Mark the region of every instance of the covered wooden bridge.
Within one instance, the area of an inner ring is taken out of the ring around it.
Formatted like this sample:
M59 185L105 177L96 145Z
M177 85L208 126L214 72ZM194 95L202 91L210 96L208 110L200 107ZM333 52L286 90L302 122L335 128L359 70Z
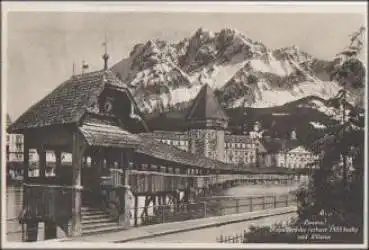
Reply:
M24 195L23 210L19 220L26 226L23 240L32 241L37 240L37 223L45 222L45 239L56 238L56 228L60 227L68 236L77 236L83 234L82 215L85 208L106 209L115 205L114 215L120 227L126 227L130 219L130 193L134 196L136 209L138 196L145 196L148 200L166 202L168 196L174 203L189 202L200 192L210 192L213 187L220 185L234 185L238 183L255 181L255 174L260 172L242 169L236 169L231 165L187 152L138 135L139 132L148 132L147 126L127 86L115 77L113 73L105 70L73 76L59 86L44 98L30 108L9 127L8 132L24 134L24 166L26 171L29 165L29 149L37 149L40 161L40 177L31 177L24 170ZM54 151L56 156L56 176L45 176L46 160L46 151ZM273 177L269 174L279 174L279 170L264 170L266 180L278 178L291 182L293 177L287 171L284 176L277 175ZM62 166L61 154L66 152L72 154L72 166ZM137 222L137 208L133 214ZM181 191L185 192L183 198L178 195ZM86 158L90 158L90 164L86 163Z

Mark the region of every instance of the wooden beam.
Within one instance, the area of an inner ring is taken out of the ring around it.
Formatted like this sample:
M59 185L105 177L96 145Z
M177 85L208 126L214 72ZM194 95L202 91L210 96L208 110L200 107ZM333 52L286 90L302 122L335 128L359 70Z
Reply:
M50 149L55 146L56 147L67 147L71 145L72 139L72 135L68 129L63 126L64 127L53 126L55 127L46 128L42 128L32 129L27 132L30 142L30 147L33 148L37 148L41 145L45 145Z
M23 179L24 183L26 183L28 182L29 172L28 174L29 168L29 149L30 151L28 137L26 136L24 136L24 150L23 167Z
M138 198L139 198L137 194L134 199L135 199L134 206L134 225L137 226L138 226Z
M95 166L97 170L97 175L99 179L102 174L102 172L104 168L104 153L102 148L98 148L96 153L97 154L93 156L96 157L96 166Z
M79 132L73 132L73 139L72 162L72 183L73 187L72 194L72 236L78 236L82 234L81 221L82 190L81 175L82 159L85 149L85 145L82 137Z
M130 217L129 194L130 190L129 181L129 174L130 170L129 168L129 164L132 159L131 151L129 150L125 150L121 152L120 157L120 167L123 171L122 182L123 187L119 195L120 201L122 205L123 210L119 217L119 224L121 225L125 225L129 224Z
M44 146L39 147L37 150L39 157L39 175L41 180L44 179L45 179L46 165L46 151Z
M55 175L57 178L60 177L61 169L62 165L62 161L61 156L62 152L60 151L53 151L55 152L56 162Z
M23 167L23 183L26 184L28 183L29 179L29 172L28 174L29 168L29 139L25 134L24 136L24 148ZM29 225L26 225L24 229L24 225L22 223L22 239L23 241L28 240L29 232L28 234ZM23 209L26 208L27 204L27 198L28 200L27 193L27 188L23 187L23 200L22 205Z

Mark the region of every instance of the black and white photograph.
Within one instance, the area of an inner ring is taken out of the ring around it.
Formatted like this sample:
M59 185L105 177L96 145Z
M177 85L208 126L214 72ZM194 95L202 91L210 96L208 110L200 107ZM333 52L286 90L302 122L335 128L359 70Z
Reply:
M2 122L2 246L33 247L131 247L137 246L162 247L185 246L216 247L277 247L346 246L352 249L367 246L367 84L367 4L355 2L309 3L216 3L116 2L112 3L94 2L7 3L2 3Z

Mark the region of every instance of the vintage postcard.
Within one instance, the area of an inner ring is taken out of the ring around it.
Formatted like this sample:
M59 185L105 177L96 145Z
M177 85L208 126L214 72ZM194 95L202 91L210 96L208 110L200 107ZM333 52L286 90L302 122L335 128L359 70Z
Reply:
M285 3L180 3L78 2L28 3L3 3L2 30L2 165L2 241L4 247L120 247L200 247L305 248L310 247L364 248L367 243L367 161L366 157L367 57L367 6L363 3L313 3L309 4Z

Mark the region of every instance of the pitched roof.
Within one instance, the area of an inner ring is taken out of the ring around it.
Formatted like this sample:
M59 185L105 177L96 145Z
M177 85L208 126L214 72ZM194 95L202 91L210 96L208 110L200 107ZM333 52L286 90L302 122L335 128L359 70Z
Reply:
M172 146L156 141L155 139L143 138L143 142L138 149L134 150L138 153L141 153L155 158L180 164L206 169L230 169L234 168L234 164L229 164L219 161L208 158L203 155L190 153L191 152L184 151L176 147Z
M198 94L194 100L189 112L186 117L186 120L202 120L213 119L229 121L229 117L227 116L217 100L211 87L207 83L201 89Z
M110 123L101 121L97 122L91 121L92 120L87 120L78 128L85 138L89 146L109 147L120 148L134 148L138 147L141 142L142 144L142 139L138 136L127 131L119 126L119 124Z
M104 88L105 84L108 83L112 85L126 87L123 83L117 79L111 71L96 71L79 75L73 76L61 84L44 98L32 106L23 114L10 126L9 131L18 131L24 129L42 127L59 124L69 124L78 122L85 113L88 107L90 107L97 99L97 98Z
M184 151L172 146L159 142L152 137L147 135L149 133L133 134L121 127L119 123L113 119L109 119L109 117L101 118L96 118L97 114L89 114L84 119L79 129L87 142L91 146L95 146L113 148L132 148L137 153L146 155L160 160L172 162L183 166L183 165L207 169L230 169L233 165L228 164L208 158L202 155L193 154L189 152Z
M157 139L170 140L188 140L188 133L182 132L163 131L153 131L155 132L147 133L140 133L140 136L153 138Z

